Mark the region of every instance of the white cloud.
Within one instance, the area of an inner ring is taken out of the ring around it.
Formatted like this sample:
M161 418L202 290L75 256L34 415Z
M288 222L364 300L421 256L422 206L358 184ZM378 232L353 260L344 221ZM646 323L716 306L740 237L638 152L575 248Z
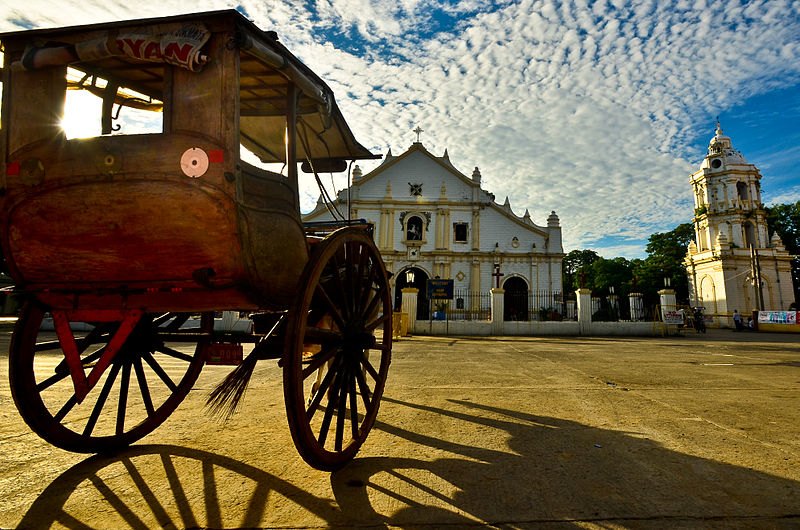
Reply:
M240 3L216 1L203 4L203 10L242 6L261 28L277 30L283 43L329 83L358 139L377 152L399 154L414 141L413 127L423 127L422 143L437 155L447 148L454 164L467 174L479 165L486 188L501 199L508 195L516 212L529 209L536 223L543 225L550 210L558 211L567 247L588 247L607 233L641 241L654 231L664 231L690 219L692 206L687 178L704 153L691 147L700 123L709 139L713 132L710 117L752 95L800 80L800 3L789 0L730 1L709 7L702 2L520 0L516 2L421 0L319 0L313 13L297 2L244 0ZM197 11L196 2L144 0L133 5L97 0L72 3L34 0L21 9L0 8L0 24L5 31L24 20L49 26ZM424 40L431 27L430 14L434 10L471 15L448 32ZM326 30L362 38L368 52L361 58L324 41ZM312 208L318 193L304 188L304 209ZM367 171L375 164L361 163Z

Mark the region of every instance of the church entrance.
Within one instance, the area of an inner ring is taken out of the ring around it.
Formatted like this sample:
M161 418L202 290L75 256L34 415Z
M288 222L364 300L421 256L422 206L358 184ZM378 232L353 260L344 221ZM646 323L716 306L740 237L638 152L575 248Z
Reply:
M505 291L504 298L504 321L526 321L529 319L528 296L528 286L524 279L517 277L510 277L502 284Z
M402 289L410 287L418 289L417 308L416 320L427 320L429 317L429 305L427 295L427 284L428 276L422 269L415 267L410 267L400 272L395 283L395 310L400 311L402 304Z

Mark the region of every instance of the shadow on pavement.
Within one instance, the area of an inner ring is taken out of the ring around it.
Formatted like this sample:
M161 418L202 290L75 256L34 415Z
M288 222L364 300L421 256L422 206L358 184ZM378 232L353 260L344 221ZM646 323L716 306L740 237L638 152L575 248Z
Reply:
M434 420L422 422L427 432L380 422L375 427L402 440L402 457L361 457L329 478L334 498L311 494L296 484L319 476L280 478L248 464L213 453L167 445L137 445L115 456L92 456L64 473L44 490L20 521L19 528L69 527L125 528L262 528L267 521L285 527L307 526L310 521L332 527L459 527L482 525L519 527L546 524L559 527L653 527L796 528L800 521L800 483L748 469L672 451L638 434L602 429L552 417L539 416L464 400L447 400L447 409L384 398L388 403L413 409L416 416L431 414Z
M612 525L637 526L754 528L759 527L796 527L800 522L800 483L748 469L672 451L638 434L596 428L556 418L532 415L461 400L449 400L452 410L383 398L387 401L450 419L450 428L462 432L475 429L485 432L479 446L462 443L466 439L445 440L432 433L415 432L383 423L375 427L420 446L421 453L430 447L453 455L422 462L413 458L360 458L330 478L338 505L351 521L363 525L415 526L425 522L430 526L487 523L495 526L552 523L556 526ZM444 486L456 493L444 497L439 486ZM500 437L496 444L486 443L486 436ZM387 481L396 485L386 489Z
M263 527L268 496L279 495L288 498L305 510L324 518L335 512L330 500L317 498L286 481L240 461L208 452L167 445L133 446L117 456L93 456L69 469L45 489L23 517L18 528L49 528L53 526L72 528L240 528Z

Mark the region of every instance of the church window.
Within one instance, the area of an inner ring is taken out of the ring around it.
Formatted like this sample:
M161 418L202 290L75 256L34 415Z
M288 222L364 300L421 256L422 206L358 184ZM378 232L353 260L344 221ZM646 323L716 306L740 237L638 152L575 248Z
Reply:
M750 247L757 246L755 231L753 224L749 222L744 224L744 237L745 247L749 248Z
M739 199L744 200L748 200L747 185L743 182L737 182L736 186L737 192Z
M407 221L406 228L406 239L410 241L421 241L423 232L423 222L421 218L417 216L410 216Z
M454 242L459 243L466 243L468 235L468 223L453 223L454 233Z
M422 196L422 183L410 183L409 181L409 192L411 196Z

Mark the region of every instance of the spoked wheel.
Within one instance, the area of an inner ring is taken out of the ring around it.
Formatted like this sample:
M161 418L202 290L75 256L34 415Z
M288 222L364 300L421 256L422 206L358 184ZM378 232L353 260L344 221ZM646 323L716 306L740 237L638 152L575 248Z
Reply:
M203 366L204 345L209 341L213 325L213 313L204 314L200 321L182 313L144 313L133 311L52 311L55 331L42 330L45 309L34 303L29 303L23 308L12 338L9 359L10 384L13 397L20 414L33 431L53 445L75 452L107 452L129 445L152 431L164 421L187 395Z
M391 358L392 320L390 291L386 271L378 251L371 239L363 230L350 228L338 231L319 244L306 267L300 284L304 289L288 316L285 356L283 360L285 401L290 428L295 445L305 461L317 469L334 470L343 466L353 458L365 440L375 421L384 387Z

